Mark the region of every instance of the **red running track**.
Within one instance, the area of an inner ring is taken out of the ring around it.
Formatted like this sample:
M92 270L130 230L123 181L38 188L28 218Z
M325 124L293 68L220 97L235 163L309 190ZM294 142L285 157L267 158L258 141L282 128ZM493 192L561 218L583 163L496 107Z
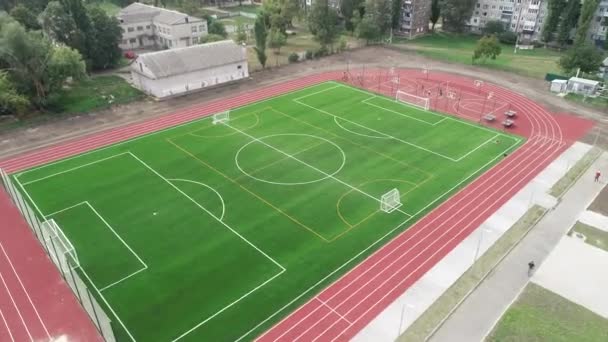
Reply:
M591 127L588 122L568 117L568 131L563 131L558 118L524 97L488 83L483 87L485 92L493 91L497 97L509 103L519 114L518 124L514 132L530 137L525 145L403 233L395 238L341 278L314 297L307 303L258 338L263 341L321 340L347 340L354 335L468 235L482 222L575 140ZM21 302L9 311L11 303L0 299L0 341L9 332L18 331L19 323L37 328L36 337L45 332L55 337L57 331L73 337L81 337L83 341L94 340L90 322L73 298L48 259L39 257L44 253L20 216L10 220L1 222L0 243L25 247L7 250L6 257L28 269L28 292L31 296L30 306L39 310L28 309L27 302ZM206 115L240 106L324 81L342 78L342 71L317 74L239 95L227 100L218 100L161 117L77 139L1 161L0 166L8 172L13 173L165 128L191 121ZM448 74L434 73L428 77L415 70L399 70L401 78L421 83L441 83L449 80L452 87L460 87L463 98L478 99L469 79ZM434 109L470 118L466 111L453 112L454 106L444 99L436 98L430 102ZM0 199L6 206L0 206L0 214L19 215L14 207L9 209L6 194L0 192ZM59 297L64 303L62 315L48 313L47 308L56 306ZM13 279L5 288L12 293L17 293L20 284ZM50 282L55 292L62 293L61 297L48 295ZM31 255L36 255L40 262L27 264ZM383 72L368 70L368 76L373 78ZM379 87L371 90L387 93L386 89ZM0 271L5 274L6 269L0 261ZM369 88L373 85L364 82L361 86Z

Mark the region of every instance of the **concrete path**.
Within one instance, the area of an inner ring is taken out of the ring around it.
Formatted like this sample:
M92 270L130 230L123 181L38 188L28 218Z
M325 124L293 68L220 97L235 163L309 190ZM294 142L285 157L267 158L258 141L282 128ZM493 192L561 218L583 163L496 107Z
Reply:
M601 183L593 183L593 175L596 169L608 169L608 153L604 153L570 190L554 210L547 214L529 234L503 261L496 269L479 287L452 315L430 340L455 342L456 341L482 341L491 330L504 312L518 296L530 279L527 274L527 263L533 259L539 266L577 219L599 193L605 185L605 181Z
M599 229L608 232L608 216L605 216L599 213L595 212L588 210L584 212L579 216L579 221L583 223Z

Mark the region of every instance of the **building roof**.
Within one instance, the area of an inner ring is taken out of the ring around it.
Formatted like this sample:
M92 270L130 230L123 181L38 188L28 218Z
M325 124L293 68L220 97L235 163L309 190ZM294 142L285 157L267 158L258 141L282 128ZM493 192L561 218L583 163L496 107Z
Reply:
M594 86L598 85L599 83L598 81L581 78L576 77L572 77L567 81L570 82L574 82L587 85Z
M201 22L202 19L179 12L162 8L160 8L136 2L120 10L117 16L122 22L127 24L132 23L136 23L146 21L152 21L169 25L180 23L193 22Z
M137 61L141 63L152 72L155 78L163 78L234 63L247 61L243 48L235 43L231 40L225 40L211 43L155 52L143 54L138 57Z
M603 66L604 66L608 67L608 57L606 57L603 62Z

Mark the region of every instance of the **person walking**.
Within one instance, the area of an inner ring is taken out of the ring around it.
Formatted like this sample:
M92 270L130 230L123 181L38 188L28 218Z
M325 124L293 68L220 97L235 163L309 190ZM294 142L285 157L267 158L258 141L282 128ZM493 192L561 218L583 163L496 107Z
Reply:
M535 265L534 261L530 261L528 264L528 276L531 276L533 271L535 267Z
M601 175L601 171L599 170L597 170L595 174L595 178L594 180L595 182L599 182L599 179Z

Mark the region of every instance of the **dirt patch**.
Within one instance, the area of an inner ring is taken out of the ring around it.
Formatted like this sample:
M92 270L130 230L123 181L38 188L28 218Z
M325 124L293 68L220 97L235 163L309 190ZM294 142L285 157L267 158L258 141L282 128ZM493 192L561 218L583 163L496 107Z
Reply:
M500 71L486 69L478 67L430 60L411 51L396 50L384 47L368 47L350 51L316 61L309 61L254 73L249 80L186 96L161 102L146 100L97 112L64 118L53 119L33 126L26 126L0 133L0 159L29 150L114 127L140 121L174 112L184 108L202 104L213 99L228 97L260 87L331 69L346 69L347 65L389 67L418 68L425 63L430 69L458 74L495 83L522 94L546 106L554 112L567 112L592 118L608 117L608 114L574 104L548 93L546 82ZM584 139L588 142L593 142L596 135L591 134Z
M608 216L608 186L603 188L603 189L600 193L595 199L589 207L588 209L595 212L599 213L603 215Z

